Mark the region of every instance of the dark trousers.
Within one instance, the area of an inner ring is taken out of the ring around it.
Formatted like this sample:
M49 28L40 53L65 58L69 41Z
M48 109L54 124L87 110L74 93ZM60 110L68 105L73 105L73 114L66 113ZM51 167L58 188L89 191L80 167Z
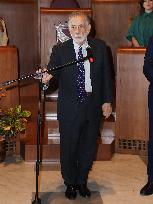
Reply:
M151 84L149 87L148 97L148 101L149 115L149 135L148 150L148 163L147 167L148 181L149 181L153 182L153 88Z
M153 182L153 112L152 110L149 114L149 135L148 150L148 164L147 168L148 178L149 181Z
M99 133L99 128L100 122L99 118L95 118L94 111L94 106L92 102L92 96L90 96L86 102L82 104L78 105L78 110L76 116L73 121L67 122L61 121L59 122L60 138L60 148L61 170L62 176L66 184L82 184L87 182L88 174L92 166L93 161L95 153L96 145L96 139Z

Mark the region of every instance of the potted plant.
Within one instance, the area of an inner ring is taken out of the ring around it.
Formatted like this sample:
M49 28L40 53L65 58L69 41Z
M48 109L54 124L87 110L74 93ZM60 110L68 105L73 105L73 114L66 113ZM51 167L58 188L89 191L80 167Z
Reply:
M31 112L26 110L22 110L21 104L12 108L10 108L6 110L0 110L0 130L1 140L3 140L6 142L4 143L11 141L16 141L16 139L19 135L20 133L25 131L26 130L26 126L29 118L31 114Z

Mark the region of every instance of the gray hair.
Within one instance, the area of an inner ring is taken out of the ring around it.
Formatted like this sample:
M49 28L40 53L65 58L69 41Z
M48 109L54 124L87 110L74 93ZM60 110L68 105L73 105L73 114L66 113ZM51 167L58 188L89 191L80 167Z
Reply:
M68 21L68 25L69 23L71 19L71 18L75 17L82 16L86 18L87 24L91 24L91 19L85 12L81 11L76 11L72 12L69 16Z

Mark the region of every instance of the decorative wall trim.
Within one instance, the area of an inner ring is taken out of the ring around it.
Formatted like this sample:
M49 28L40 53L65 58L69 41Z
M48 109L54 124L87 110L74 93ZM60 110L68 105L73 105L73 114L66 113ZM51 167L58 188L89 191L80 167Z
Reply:
M47 14L48 12L48 14L55 13L70 13L74 11L81 11L86 12L90 14L91 14L92 10L88 8L80 9L72 9L74 8L66 9L59 9L45 8L40 8L40 13L43 14L43 13Z
M32 4L30 3L34 4L37 2L34 0L0 0L0 3L8 4L9 3L16 4L14 3L23 4L21 3L26 4L30 4L28 3Z
M99 3L103 4L104 3L129 3L127 4L132 3L139 3L139 0L92 0L92 4Z
M130 53L145 53L146 52L146 48L136 48L124 47L120 47L122 48L118 48L117 51L119 53L125 53L123 52Z
M118 150L129 150L133 151L131 150L138 151L147 151L148 141L143 140L127 139L117 139L117 146Z

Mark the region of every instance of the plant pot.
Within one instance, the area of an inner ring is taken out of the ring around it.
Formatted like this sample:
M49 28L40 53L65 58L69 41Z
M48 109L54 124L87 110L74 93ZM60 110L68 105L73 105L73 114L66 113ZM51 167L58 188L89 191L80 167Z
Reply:
M7 155L14 154L16 151L16 136L11 136L13 137L7 138L5 140L5 150Z
M5 159L6 155L5 144L5 140L2 138L0 138L0 162L3 162Z

